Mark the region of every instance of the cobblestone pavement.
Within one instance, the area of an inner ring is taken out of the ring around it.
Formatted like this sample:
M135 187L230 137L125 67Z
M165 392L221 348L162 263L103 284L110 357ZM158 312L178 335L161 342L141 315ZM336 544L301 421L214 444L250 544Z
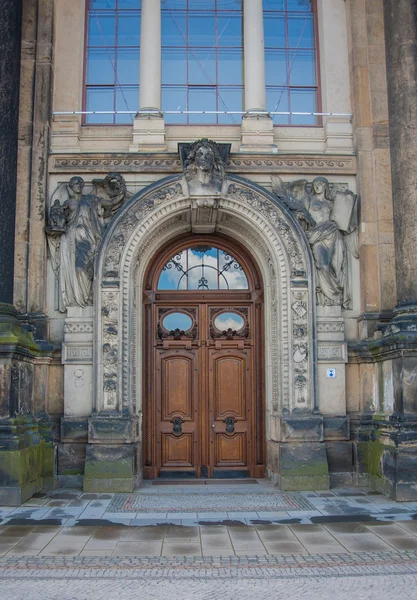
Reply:
M1 600L22 600L28 598L32 600L92 600L116 596L120 600L125 600L138 597L154 600L170 597L176 600L237 600L291 599L328 600L380 600L394 595L412 600L417 599L417 570L404 568L394 572L386 567L325 568L320 572L313 568L305 569L301 574L297 568L279 571L266 567L233 570L200 569L190 572L178 569L150 569L146 571L118 570L110 572L105 569L90 571L73 570L68 574L55 569L50 570L46 576L36 571L28 571L23 578L21 571L15 575L9 574L1 579Z

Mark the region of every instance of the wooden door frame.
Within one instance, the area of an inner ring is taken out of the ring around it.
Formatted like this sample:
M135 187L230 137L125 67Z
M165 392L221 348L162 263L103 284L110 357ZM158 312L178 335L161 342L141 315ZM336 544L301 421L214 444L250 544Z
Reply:
M260 272L253 258L243 246L235 240L221 234L205 235L190 234L173 240L163 245L150 263L145 273L143 289L143 384L142 453L143 473L144 479L154 479L158 476L156 430L156 404L154 400L154 374L155 370L154 355L154 306L170 303L181 305L200 303L208 304L215 303L252 304L253 308L254 335L253 342L255 350L253 371L254 385L254 419L253 432L256 440L253 446L254 459L253 476L264 477L266 457L265 422L265 364L264 355L265 351L263 297L263 285ZM211 245L231 253L243 268L248 280L248 290L176 291L158 291L157 286L159 275L162 268L174 254L193 245Z

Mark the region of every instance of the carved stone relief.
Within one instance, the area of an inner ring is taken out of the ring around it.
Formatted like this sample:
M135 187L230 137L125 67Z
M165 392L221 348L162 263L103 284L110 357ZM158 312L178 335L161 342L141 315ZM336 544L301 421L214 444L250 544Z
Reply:
M311 185L304 179L285 184L276 175L272 180L272 189L275 194L294 214L302 225L311 248L316 268L316 300L318 305L327 306L341 306L346 309L351 308L351 293L349 261L349 255L358 258L357 241L358 208L357 197L354 193L336 184L331 187L326 177L316 177Z
M45 229L52 265L58 284L58 310L63 313L71 306L85 307L93 304L93 285L95 256L104 231L114 215L129 196L123 177L118 173L110 173L103 179L93 180L93 189L89 194L84 194L85 181L79 176L72 177L68 183L61 184L55 191L52 197L48 223Z
M266 270L264 274L268 281L270 304L268 335L271 365L268 388L272 397L272 411L302 409L313 407L312 324L315 309L312 305L312 291L308 287L308 281L312 274L312 261L308 254L308 246L302 237L302 232L285 210L281 210L267 194L232 176L223 181L221 194L218 183L209 180L203 183L219 201L219 215L215 230L233 233L250 248L255 249ZM101 290L100 310L96 314L101 353L98 364L102 386L97 386L99 397L96 401L96 408L107 410L118 410L134 403L140 395L131 376L141 361L135 350L141 342L140 319L137 331L131 332L138 308L134 304L136 273L143 273L147 262L161 244L172 236L191 229L192 194L188 194L189 181L179 175L177 181L172 179L137 195L115 218L102 245L98 264L102 279L98 281L96 290ZM297 289L291 289L292 282Z

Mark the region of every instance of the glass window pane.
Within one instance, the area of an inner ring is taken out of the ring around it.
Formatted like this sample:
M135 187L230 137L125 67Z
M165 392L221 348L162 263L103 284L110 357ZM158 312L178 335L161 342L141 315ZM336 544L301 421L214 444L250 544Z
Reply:
M116 0L90 0L90 9L115 9L116 7Z
M218 36L218 46L243 46L243 21L241 16L231 14L226 16L218 16L217 22Z
M287 72L287 50L269 50L271 49L265 51L265 71L266 85L283 86L288 85Z
M215 9L215 0L188 0L188 6L189 10L200 10L207 11L211 10L214 11Z
M173 10L185 10L187 7L187 0L162 0L161 4L162 10L166 9Z
M216 89L214 88L189 88L189 110L205 111L204 110L216 111ZM189 123L216 123L216 115L210 114L208 115L200 114L189 115Z
M300 112L316 112L316 90L296 90L292 89L290 93L291 101L291 111ZM291 117L291 123L294 125L317 125L317 117L313 116L293 115Z
M115 13L110 13L98 12L90 15L89 18L88 46L115 46L115 21L116 23Z
M186 49L170 49L168 50L162 50L162 84L186 84L187 78L187 74Z
M218 83L221 85L241 85L243 82L243 60L242 51L224 50L219 50L218 55Z
M229 328L233 331L238 331L243 328L244 324L244 320L242 316L237 313L233 312L226 312L222 313L215 318L214 323L215 327L220 331L227 331Z
M296 11L311 12L312 10L312 1L310 0L287 0L287 10L290 11Z
M268 112L289 112L288 95L288 88L267 88L266 92L267 108ZM290 121L288 115L271 115L273 119L274 125L288 125Z
M265 48L286 48L285 27L285 19L283 15L279 14L267 13L264 18L264 26Z
M141 0L118 0L118 5L119 9L140 9L141 7Z
M231 10L242 11L243 9L243 0L217 0L217 7L219 11L226 10Z
M140 34L140 17L138 13L129 13L125 14L121 13L118 18L118 29L117 42L119 46L139 46Z
M116 111L137 111L139 104L139 86L130 86L128 87L118 87L116 90ZM123 124L121 123L129 124L133 124L134 114L118 114L115 119L116 123Z
M295 52L290 52L290 81L292 86L316 86L315 61L314 51L304 51L300 50Z
M184 275L187 269L186 252L183 251L178 253L169 260L163 268L158 283L158 289L164 289L168 290L179 289L186 289L186 278Z
M166 11L162 13L161 29L162 41L162 46L186 46L186 18L184 13L170 13Z
M174 331L176 328L185 332L191 328L193 324L191 317L183 313L177 312L173 313L170 313L162 319L162 325L166 331Z
M285 0L263 0L263 10L266 11L284 11L285 9Z
M168 111L187 110L187 91L186 87L174 87L162 86L162 111ZM165 122L168 124L183 124L187 123L187 116L185 115L165 114Z
M216 54L215 50L194 50L190 49L188 60L188 80L190 85L205 85L209 84L216 85Z
M139 49L119 49L117 52L117 82L120 84L138 84L139 80Z
M215 19L213 15L209 15L202 13L201 14L195 13L189 13L188 22L188 44L191 46L199 47L203 46L210 47L215 47Z
M228 88L220 87L218 93L218 110L237 111L243 111L243 87L232 87ZM241 123L242 114L226 115L219 114L218 117L218 122L222 124L236 125Z
M86 111L99 110L107 110L111 111L114 110L114 93L113 88L87 88L86 99ZM87 115L86 120L87 124L92 124L97 123L104 124L113 123L114 115L109 114L107 115Z
M114 68L114 51L107 49L89 49L87 56L87 84L114 84L115 77Z
M315 48L313 17L309 15L294 16L296 15L288 17L288 43L290 48Z

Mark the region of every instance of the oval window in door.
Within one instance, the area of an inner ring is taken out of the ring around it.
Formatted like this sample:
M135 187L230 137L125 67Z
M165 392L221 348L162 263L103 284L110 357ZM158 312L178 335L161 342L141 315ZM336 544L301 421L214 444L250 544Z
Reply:
M184 313L180 312L173 312L168 314L163 318L162 323L163 328L167 331L174 331L178 329L181 331L188 331L192 327L193 323L191 317Z
M243 328L245 323L243 317L239 314L235 312L223 312L214 319L214 324L216 328L220 331L227 331L229 328L233 331L238 331Z

